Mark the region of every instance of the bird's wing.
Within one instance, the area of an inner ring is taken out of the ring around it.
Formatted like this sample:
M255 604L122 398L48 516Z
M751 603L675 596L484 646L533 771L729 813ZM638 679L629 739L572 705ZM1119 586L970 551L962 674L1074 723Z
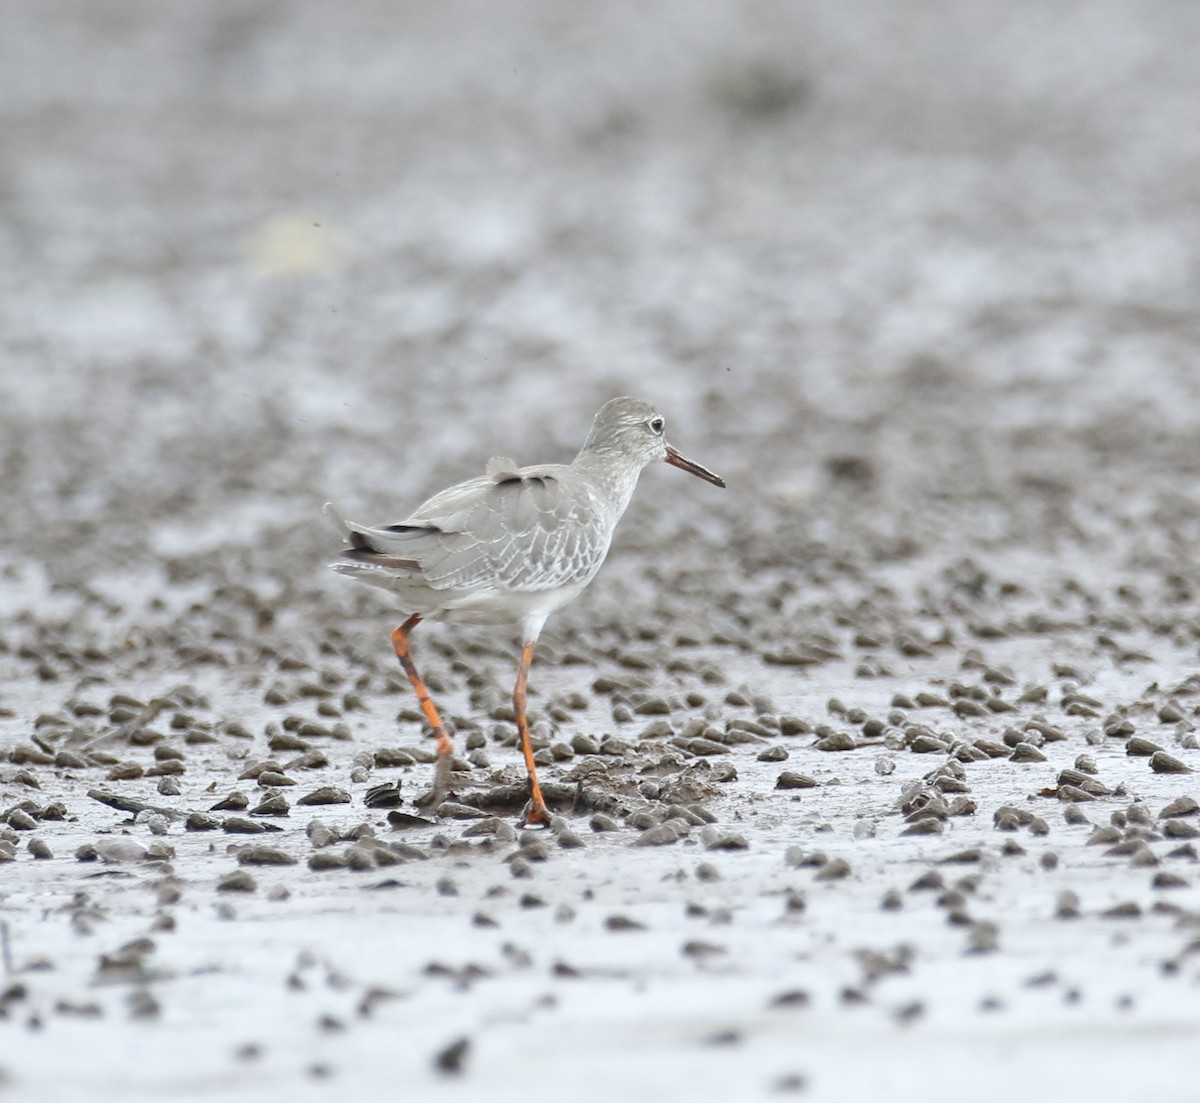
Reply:
M382 528L372 528L342 521L353 547L342 554L352 560L413 574L433 589L466 590L496 586L519 591L548 589L589 578L604 555L611 533L603 518L601 501L592 486L563 464L518 469L511 461L492 461L488 475L461 483L434 496L403 522Z

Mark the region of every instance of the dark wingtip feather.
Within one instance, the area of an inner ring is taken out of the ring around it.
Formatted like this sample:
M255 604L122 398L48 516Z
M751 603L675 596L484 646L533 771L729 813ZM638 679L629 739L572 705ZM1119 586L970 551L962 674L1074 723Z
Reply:
M407 570L416 571L420 569L418 561L398 557L385 554L372 549L364 543L351 549L344 550L340 553L342 558L374 566L399 570Z

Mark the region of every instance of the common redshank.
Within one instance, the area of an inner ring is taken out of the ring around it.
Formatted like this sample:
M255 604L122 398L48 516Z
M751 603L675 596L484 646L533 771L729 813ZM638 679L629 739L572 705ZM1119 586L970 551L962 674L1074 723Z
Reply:
M665 420L649 403L620 396L607 402L597 413L583 447L571 463L521 467L506 457L490 459L484 475L455 485L431 497L404 521L377 529L346 521L330 503L326 508L345 529L350 545L332 569L392 593L407 619L391 633L391 642L438 744L433 788L417 802L437 809L449 790L453 744L411 656L410 634L423 619L482 625L519 625L522 647L512 703L531 790L523 821L529 826L549 824L550 817L538 783L526 712L527 681L536 642L548 616L577 597L598 572L641 473L650 462L662 460L724 488L721 477L684 456L664 440Z

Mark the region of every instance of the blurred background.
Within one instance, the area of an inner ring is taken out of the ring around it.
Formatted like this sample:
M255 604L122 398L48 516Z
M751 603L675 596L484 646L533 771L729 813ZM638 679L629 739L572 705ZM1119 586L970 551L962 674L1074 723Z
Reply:
M630 392L660 405L675 445L728 477L725 495L651 471L617 542L631 553L684 536L735 573L830 558L872 563L1003 547L1055 553L1132 534L1121 556L1185 555L1197 531L1197 338L1200 334L1200 7L1187 2L824 2L604 3L316 0L7 0L0 19L0 557L65 583L247 545L313 579L338 541L319 513L327 497L363 521L395 521L443 483L476 474L493 453L528 463L571 458L604 398Z

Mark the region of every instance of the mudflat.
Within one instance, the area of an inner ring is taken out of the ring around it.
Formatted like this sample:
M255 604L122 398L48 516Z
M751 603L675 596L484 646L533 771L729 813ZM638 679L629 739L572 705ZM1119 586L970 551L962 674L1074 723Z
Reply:
M0 1097L54 1100L614 1097L1001 1100L1193 1099L1200 985L1200 669L1197 143L1199 14L1188 4L1018 8L1000 3L817 5L306 4L264 4L10 3L0 19L0 652ZM526 463L570 460L600 402L621 393L654 401L676 446L727 478L721 492L659 464L646 471L599 578L543 632L529 705L553 826L519 831L524 776L510 714L517 641L499 631L421 624L415 657L455 734L459 770L438 817L412 803L430 780L433 745L387 640L400 611L326 569L340 544L320 505L385 525L498 454Z

